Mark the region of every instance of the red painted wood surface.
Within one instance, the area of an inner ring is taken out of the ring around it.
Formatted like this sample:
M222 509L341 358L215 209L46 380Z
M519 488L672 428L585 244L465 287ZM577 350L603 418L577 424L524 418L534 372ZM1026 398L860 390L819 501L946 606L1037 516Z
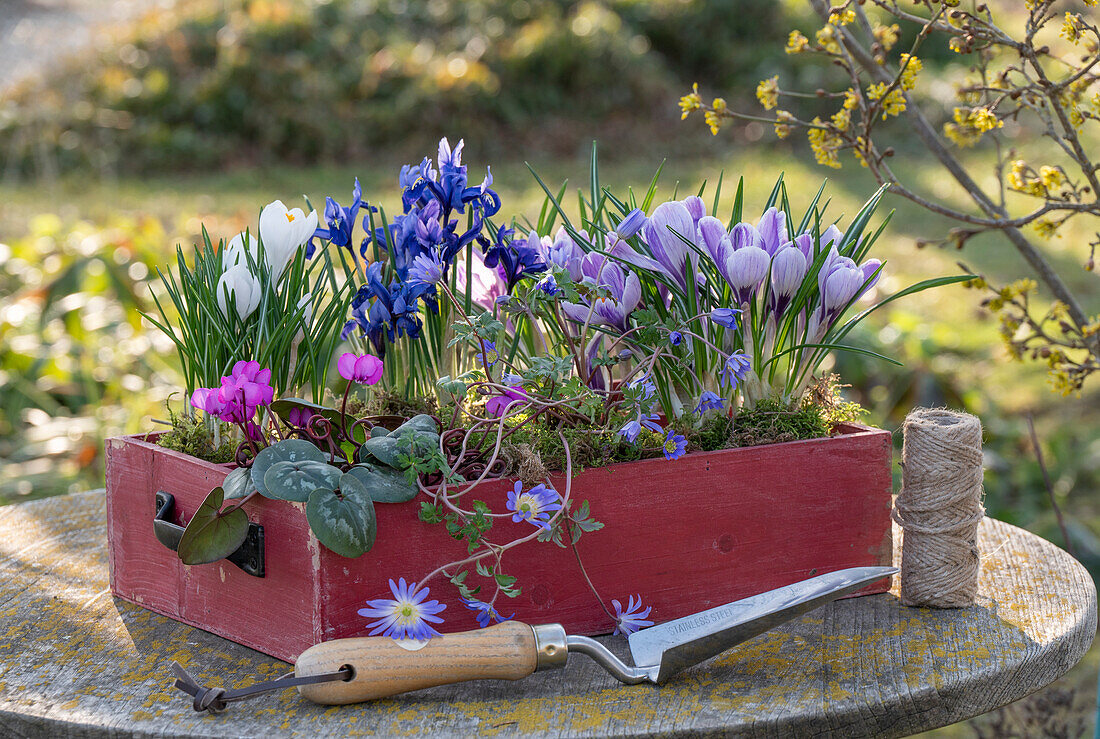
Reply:
M591 502L592 515L606 527L583 537L578 547L590 577L607 602L640 593L658 623L822 573L855 566L891 564L891 441L889 432L852 425L837 437L688 455L671 463L662 458L585 470L572 481L572 499ZM157 446L142 435L107 440L108 521L112 591L121 598L288 661L318 641L363 634L364 621L356 612L367 599L389 597L388 578L419 579L439 565L465 556L465 545L452 540L441 526L418 521L419 503L377 504L378 537L373 550L359 559L345 559L320 546L309 531L302 504L263 500L248 505L249 518L265 527L266 578L251 577L227 562L187 567L153 535L154 495L160 489L175 496L177 522L186 521L229 469ZM519 577L522 595L497 600L500 612L531 623L560 622L573 634L607 634L613 626L585 584L571 550L533 541L505 554L504 571ZM431 595L446 604L444 632L477 628L474 619L445 578L430 582ZM510 483L492 480L470 494L502 512ZM498 518L489 538L501 542L530 531L529 524ZM885 580L863 592L884 592L889 582ZM564 479L554 479L555 487L564 492Z

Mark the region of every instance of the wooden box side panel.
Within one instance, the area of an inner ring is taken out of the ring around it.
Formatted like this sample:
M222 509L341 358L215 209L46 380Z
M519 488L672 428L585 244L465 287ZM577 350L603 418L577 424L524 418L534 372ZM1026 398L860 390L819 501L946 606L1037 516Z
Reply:
M119 597L176 619L179 615L179 587L182 567L177 558L160 556L161 551L166 551L153 534L152 520L155 513L155 504L149 492L154 484L155 449L136 443L131 437L107 439L106 476L108 493L106 497L111 591Z
M320 639L318 549L310 537L301 505L259 499L246 508L250 519L264 526L266 577L252 577L225 560L209 565L186 566L154 537L152 523L155 493L162 490L175 496L174 523L188 522L210 490L222 483L228 468L167 450L133 437L120 440L127 453L146 461L146 473L138 480L108 474L108 501L111 509L118 509L123 502L128 511L124 525L110 529L111 552L124 551L129 560L117 569L145 585L145 590L117 587L114 593L127 600L280 658L291 659ZM118 449L110 449L109 460Z
M624 602L633 593L653 607L650 618L660 622L840 568L890 564L891 449L889 432L861 428L855 433L835 438L690 455L674 462L658 459L584 471L572 483L572 499L589 501L595 518L606 524L603 530L584 536L578 546L587 571L609 607L611 597ZM366 599L389 597L387 578L417 579L439 565L463 557L466 549L446 536L441 527L419 523L415 505L376 506L380 531L373 551L358 560L346 560L322 551L324 639L363 634L364 620L355 613ZM612 626L584 581L571 550L532 541L505 554L504 572L519 576L524 591L518 598L498 600L500 612L533 622L558 621L575 633L606 633ZM434 580L431 595L447 604L445 632L474 627L473 614L466 610L445 578ZM530 531L528 524L498 518L489 539L500 543ZM475 496L501 511L509 485L498 481L480 486ZM865 592L883 592L889 584L885 580ZM564 479L554 482L564 492Z

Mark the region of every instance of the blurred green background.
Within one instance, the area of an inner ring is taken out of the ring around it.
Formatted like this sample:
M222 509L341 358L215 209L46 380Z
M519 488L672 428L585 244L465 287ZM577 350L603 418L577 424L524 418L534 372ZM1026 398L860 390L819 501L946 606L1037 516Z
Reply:
M804 207L827 175L834 213L854 213L875 186L864 170L850 164L840 171L818 169L801 141L776 142L765 127L753 123L711 136L697 119L681 123L675 101L693 84L753 112L756 81L775 74L811 89L829 74L819 64L782 53L788 30L809 27L805 4L788 0L483 0L179 1L169 8L134 2L113 15L93 0L39 6L26 0L0 21L0 61L15 54L25 63L0 76L0 504L103 486L103 438L151 429L182 392L173 348L138 315L150 307L156 269L170 263L176 243L194 244L204 224L216 240L254 223L260 206L276 198L297 206L305 195L319 206L328 194L347 204L355 175L363 182L364 198L397 210L396 169L433 151L440 135L466 139L466 160L476 169L490 163L506 214L535 214L542 195L523 163L528 160L547 182L585 181L591 141L600 140L602 179L611 188L643 187L664 159L663 193L694 191L702 180L745 175L748 213L758 209L781 170L795 202ZM893 431L916 405L947 405L979 414L986 429L986 506L991 514L1063 544L1026 426L1032 416L1077 553L1095 575L1100 569L1100 393L1094 384L1077 397L1052 393L1043 366L1011 360L977 292L950 286L897 302L862 326L857 343L903 361L900 368L856 355L839 357L834 367L873 423ZM876 255L888 261L885 290L958 270L957 259L1003 283L1028 274L1016 252L996 237L978 238L962 251L915 248L916 239L941 237L950 225L888 195L885 206L898 209ZM1042 245L1099 313L1097 277L1080 269L1089 241L1083 223ZM1091 732L1097 661L1096 651L1055 690L1072 690L1066 736L1083 720ZM917 153L900 148L892 164L904 177L940 197L963 196ZM71 59L35 45L43 27L62 21L78 25L110 17L85 39L70 37ZM958 60L928 52L925 72L945 85L958 74ZM1020 728L1034 724L1027 703L1006 714ZM975 729L959 725L940 733L967 736Z

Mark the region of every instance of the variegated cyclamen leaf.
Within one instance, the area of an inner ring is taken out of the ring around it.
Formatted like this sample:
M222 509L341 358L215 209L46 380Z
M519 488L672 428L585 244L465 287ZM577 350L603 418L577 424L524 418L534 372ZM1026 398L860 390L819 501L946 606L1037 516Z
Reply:
M228 473L222 484L225 500L241 499L258 490L252 480L251 469L246 467L237 468Z
M307 460L294 462L288 461L277 462L268 469L264 477L264 484L269 498L299 502L306 502L314 490L321 489L331 490L339 485L342 474L338 468L323 462Z
M414 483L409 482L405 474L392 468L366 464L359 464L350 468L345 474L352 476L364 485L373 501L380 503L402 503L410 501L417 495L418 489Z
M311 494L306 506L307 519L314 534L323 545L338 555L349 558L359 557L371 549L376 538L377 526L373 504L364 485L351 475L345 474L341 480L339 491L318 489Z
M399 460L398 439L391 435L368 438L359 450L359 462L368 462L375 460L398 470L401 466Z
M419 432L435 434L438 435L440 429L438 424L432 416L425 414L419 414L406 421L390 435L397 436L406 431L414 430Z
M279 442L260 451L254 460L251 469L251 474L253 483L262 495L269 497L264 481L266 473L271 466L277 462L287 461L292 462L307 461L326 462L326 455L310 442L300 439L290 439Z

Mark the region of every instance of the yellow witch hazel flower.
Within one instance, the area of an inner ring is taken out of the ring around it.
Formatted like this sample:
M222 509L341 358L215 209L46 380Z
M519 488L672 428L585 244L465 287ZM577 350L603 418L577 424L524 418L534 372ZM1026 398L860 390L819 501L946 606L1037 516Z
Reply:
M1066 12L1064 18L1063 24L1060 35L1076 45L1080 39L1083 28L1082 20L1080 15L1075 13Z
M840 54L840 48L837 40L835 28L831 25L827 25L816 32L815 37L818 46L827 52L835 54Z
M777 138L782 139L787 138L793 129L793 123L795 119L793 115L787 111L783 110L777 110L776 115L776 120L774 126Z
M776 107L778 103L779 88L778 85L778 77L777 75L761 81L756 88L756 96L760 103L766 110L770 110Z
M1044 165L1040 167L1039 174L1040 179L1044 187L1049 191L1054 190L1063 184L1065 180L1064 174L1060 168Z
M953 114L954 123L945 124L943 134L958 146L963 147L973 146L980 140L983 133L1003 127L1003 122L989 109L985 107L977 107L970 109L955 107Z
M902 89L907 90L911 90L915 88L918 75L923 68L923 64L920 59L907 53L903 53L900 57L900 68L901 70L900 81Z
M1003 127L1003 121L997 118L993 112L989 109L984 107L980 107L971 110L969 114L968 120L970 124L983 133L992 130Z
M900 87L892 87L885 83L877 83L868 87L866 96L871 100L880 101L882 109L882 119L886 120L889 116L897 116L906 109L906 102L904 94Z
M716 135L720 129L723 121L722 113L726 111L728 107L726 101L722 98L715 98L712 103L712 110L705 111L705 121L711 131L712 135Z
M843 144L843 140L836 132L823 128L814 127L809 129L807 134L809 142L817 163L833 168L841 168L837 152L838 148ZM815 117L812 122L817 126L824 125L820 118Z
M830 13L828 22L835 26L845 26L855 21L856 18L854 10L848 7L833 9Z
M809 39L796 29L790 32L785 50L786 54L792 54L803 53L808 49L810 44Z
M846 108L843 108L833 115L831 120L833 125L840 131L846 131L850 125L851 119L851 114L850 110Z
M682 111L681 120L686 119L690 113L701 108L702 104L702 100L698 90L698 84L694 82L692 92L681 97L679 101L679 106Z
M1061 224L1049 219L1044 218L1035 222L1035 228L1038 234L1046 239L1056 235Z
M862 167L866 168L869 166L866 158L869 153L869 148L866 139L861 136L856 138L856 144L853 150L854 155Z
M876 25L873 30L874 37L884 51L888 51L897 43L900 32L900 27L897 23L889 26Z

